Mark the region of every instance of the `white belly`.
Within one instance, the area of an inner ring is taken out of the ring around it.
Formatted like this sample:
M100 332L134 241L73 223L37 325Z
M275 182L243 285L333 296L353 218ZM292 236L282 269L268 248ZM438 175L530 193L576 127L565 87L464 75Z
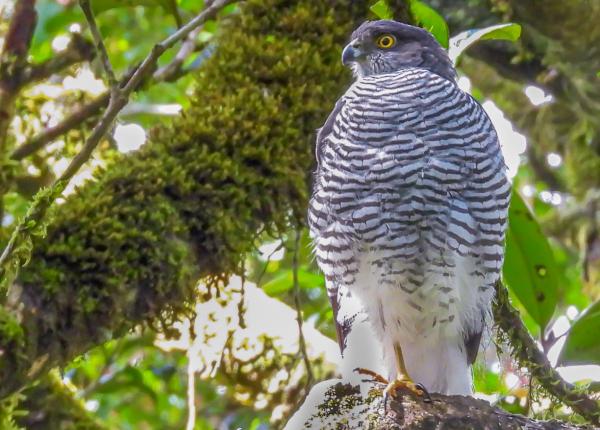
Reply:
M475 328L482 328L482 309L489 309L492 297L491 292L478 292L477 284L481 284L482 280L473 279L471 273L475 263L469 258L454 256L454 267L444 272L425 269L424 282L416 289L400 287L407 281L407 275L398 275L391 279L388 267L376 267L372 263L379 255L365 253L360 256L360 269L356 281L349 289L362 305L374 333L381 343L384 353L384 364L390 378L395 377L397 371L394 350L395 343L401 347L409 376L416 382L422 383L431 391L452 394L471 394L471 377L464 346L465 331ZM392 270L399 272L402 268L395 265Z

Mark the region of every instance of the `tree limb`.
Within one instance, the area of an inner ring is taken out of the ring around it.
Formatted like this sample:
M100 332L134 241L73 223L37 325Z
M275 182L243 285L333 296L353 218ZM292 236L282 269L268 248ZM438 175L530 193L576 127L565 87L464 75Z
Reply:
M500 283L496 283L496 299L494 305L494 315L495 323L507 336L513 355L521 365L528 368L531 373L538 381L544 389L570 407L576 412L595 425L600 426L600 402L587 395L584 391L565 381L551 365L545 355L539 348L524 325L518 311L510 303L506 287Z
M14 115L16 101L23 79L23 71L27 63L27 56L37 20L37 14L35 10L35 0L19 0L16 4L8 31L4 40L4 45L0 54L0 223L4 216L3 197L9 189L12 178L13 170L8 160L7 148L8 130Z
M379 430L421 430L452 429L489 430L493 429L512 430L571 430L589 428L555 421L538 421L519 415L509 413L501 409L490 406L487 402L469 397L432 394L430 403L425 403L421 397L416 397L411 391L400 391L398 398L390 400L386 414L384 409L381 385L366 381L358 386L348 381L332 380L323 382L313 388L304 404L286 426L284 430L360 430L364 429Z
M24 399L19 405L17 409L27 411L25 414L14 414L18 425L28 430L70 429L93 430L110 430L93 414L86 410L83 401L75 398L75 393L63 384L59 376L55 372L51 372L45 377L22 392Z
M54 126L45 129L14 150L9 157L14 160L21 160L37 152L53 141L57 138L80 126L89 122L95 120L100 111L107 106L110 98L110 91L106 91L89 102L68 115L60 122ZM195 47L197 42L192 42L193 31L188 37L175 57L172 62L157 70L152 77L152 83L165 82L170 82L176 80L187 73L189 70L182 70L181 66L186 59L185 55L189 56ZM135 70L139 69L140 65L139 63L120 81L119 86L124 87L126 83L130 80ZM148 81L147 76L135 89L136 92L145 85Z
M35 0L19 0L16 5L9 29L5 39L3 49L0 55L0 154L4 153L7 130L13 115L15 99L22 82L22 73L27 61L27 56L37 20L37 14L35 10Z
M107 106L110 98L110 92L107 91L73 112L66 117L59 123L54 126L47 128L14 150L10 157L14 160L21 160L35 153L62 135L79 126L86 123L94 118L103 108Z
M101 35L96 23L94 15L91 7L90 0L79 0L80 7L84 13L98 53L111 90L118 91L119 85Z
M34 200L25 217L15 229L9 241L0 257L0 276L4 278L0 284L0 295L6 294L2 287L9 288L11 272L16 271L28 259L27 255L15 254L15 249L32 234L33 229L39 229L47 211L55 200L62 192L70 180L90 157L93 151L109 129L117 115L127 103L130 95L154 69L160 56L167 50L186 37L196 28L215 15L225 6L235 0L217 0L182 28L154 47L150 53L122 88L116 87L111 88L111 93L107 109L100 120L86 140L82 149L73 159L62 174L48 190L43 190ZM110 73L112 69L106 71Z
M247 0L239 13L229 15L215 41L219 50L206 61L189 110L152 132L151 139L139 152L126 156L52 211L46 238L34 238L30 263L19 272L0 318L0 398L7 395L57 365L61 365L109 337L120 336L141 322L165 328L188 310L196 295L195 282L199 275L211 276L212 292L226 273L235 273L245 252L252 250L257 230L287 231L289 215L303 219L313 154L311 137L328 110L327 100L333 103L351 78L339 61L340 49L352 28L368 14L369 1L334 0L327 2L308 0L292 3L282 0ZM324 28L328 28L328 38L319 37ZM272 40L264 37L264 33L276 35ZM321 82L307 87L306 81Z
M172 61L168 64L159 69L154 73L153 78L157 81L168 81L179 74L186 59L196 50L198 43L196 39L198 35L201 31L203 27L199 27L191 32L187 38L182 44L179 50Z
M43 63L27 65L23 73L22 85L27 85L44 80L57 73L75 64L85 61L89 61L93 59L95 54L93 45L87 40L78 34L73 34L71 39L66 49L58 53L54 56Z

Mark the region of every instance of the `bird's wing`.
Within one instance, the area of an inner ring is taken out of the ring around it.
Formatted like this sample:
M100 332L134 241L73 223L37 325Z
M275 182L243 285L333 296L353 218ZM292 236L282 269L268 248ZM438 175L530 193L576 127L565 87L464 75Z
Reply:
M349 311L348 307L344 305L350 298L350 294L343 285L339 285L333 282L327 282L327 289L328 295L333 311L333 318L337 336L338 344L340 348L340 352L343 354L347 345L346 342L348 336L351 330L357 314Z
M333 312L333 318L338 342L342 355L346 347L346 341L358 312L349 311L349 306L345 305L351 298L349 291L344 286L328 280L327 285L328 296ZM321 163L326 144L326 139L331 133L337 117L341 111L345 103L345 97L340 97L323 125L317 132L315 153L318 165Z
M316 155L317 163L320 164L322 159L324 148L325 140L330 133L331 133L337 116L341 110L345 103L344 97L341 97L336 103L335 107L329 115L324 124L317 132L316 145L315 151Z

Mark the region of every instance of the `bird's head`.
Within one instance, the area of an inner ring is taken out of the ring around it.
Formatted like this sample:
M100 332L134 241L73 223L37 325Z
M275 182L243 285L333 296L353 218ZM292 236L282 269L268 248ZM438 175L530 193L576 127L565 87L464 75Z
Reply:
M455 70L445 50L428 31L417 27L390 20L381 20L377 21L367 21L357 28L352 34L350 43L343 49L342 60L343 64L351 67L357 77L387 73L407 68L416 67L427 69L451 81L455 79L456 75Z

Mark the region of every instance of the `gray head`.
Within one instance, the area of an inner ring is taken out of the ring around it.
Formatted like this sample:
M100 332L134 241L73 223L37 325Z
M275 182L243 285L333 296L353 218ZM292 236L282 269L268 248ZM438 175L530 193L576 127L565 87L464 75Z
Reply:
M449 80L453 81L456 76L455 70L446 52L430 33L423 29L391 20L382 20L378 21L366 21L352 33L351 41L345 48L342 55L342 63L351 67L357 77L393 72L402 69L414 67L424 68Z

